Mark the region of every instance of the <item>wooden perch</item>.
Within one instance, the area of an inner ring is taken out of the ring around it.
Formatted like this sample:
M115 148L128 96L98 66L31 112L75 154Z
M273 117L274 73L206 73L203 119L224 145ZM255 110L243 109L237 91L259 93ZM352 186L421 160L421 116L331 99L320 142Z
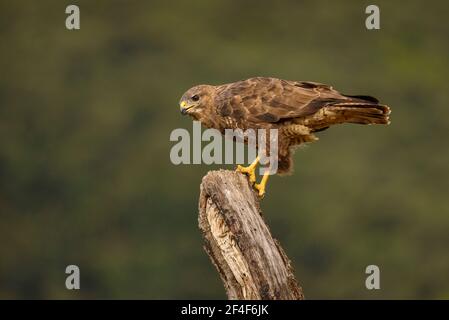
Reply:
M250 185L246 176L240 173L229 171L221 170L210 172L204 177L200 188L199 211L199 226L203 234L205 242L204 248L218 271L223 282L229 299L261 299L265 300L286 299L304 299L302 289L298 284L295 279L290 261L278 242L272 236L261 214L258 197Z

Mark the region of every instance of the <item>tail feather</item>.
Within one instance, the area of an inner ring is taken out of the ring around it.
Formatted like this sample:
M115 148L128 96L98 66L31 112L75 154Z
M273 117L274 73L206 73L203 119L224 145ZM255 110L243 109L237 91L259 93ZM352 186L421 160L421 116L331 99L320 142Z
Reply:
M369 96L352 96L344 95L345 98L325 106L318 112L313 117L310 122L310 126L313 132L318 132L326 129L330 126L336 124L348 123L363 124L390 124L389 114L390 116L390 108L386 105L380 104L377 99Z
M338 122L344 122L364 124L389 124L390 122L389 117L390 111L389 107L385 105L373 104L364 104L352 102L350 103L344 103L336 105L329 106L328 110L336 115Z
M371 96L365 95L343 95L344 97L349 98L352 100L356 100L361 101L367 103L367 102L373 104L378 104L379 102L380 101L376 98Z
M315 115L314 119L310 124L313 132L323 131L332 125L345 123L366 124L364 125L377 124L389 124L390 122L389 116L390 110L387 106L383 105L351 104L344 103L325 107L319 113Z

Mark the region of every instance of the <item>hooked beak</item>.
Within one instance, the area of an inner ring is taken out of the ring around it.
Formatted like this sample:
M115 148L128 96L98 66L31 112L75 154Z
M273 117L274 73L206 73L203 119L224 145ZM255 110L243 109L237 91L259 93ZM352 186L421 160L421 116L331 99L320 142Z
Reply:
M186 102L184 101L183 100L180 104L180 111L183 115L187 114L188 109L192 108L192 106L188 106Z

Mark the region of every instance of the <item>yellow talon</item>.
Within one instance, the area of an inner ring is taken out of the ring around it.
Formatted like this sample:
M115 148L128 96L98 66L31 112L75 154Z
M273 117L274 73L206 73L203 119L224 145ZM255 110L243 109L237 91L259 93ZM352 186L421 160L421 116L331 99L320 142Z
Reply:
M256 179L255 170L261 158L257 157L248 167L244 167L240 165L238 165L236 171L248 175L250 183L251 183L258 192L259 197L263 198L265 194L266 185L270 174L270 170L266 170L262 178L260 183L256 184L255 185Z
M259 184L255 184L254 187L258 192L259 197L263 198L265 194L266 185L269 177L269 170L267 170L264 174L260 183Z
M250 166L246 167L244 167L240 165L238 165L236 171L239 172L243 173L248 175L250 183L253 184L256 182L256 178L255 171L256 167L259 162L259 157L257 157Z
M237 169L235 170L237 171L248 175L250 183L253 184L254 184L256 180L255 169L256 168L245 167L238 165Z

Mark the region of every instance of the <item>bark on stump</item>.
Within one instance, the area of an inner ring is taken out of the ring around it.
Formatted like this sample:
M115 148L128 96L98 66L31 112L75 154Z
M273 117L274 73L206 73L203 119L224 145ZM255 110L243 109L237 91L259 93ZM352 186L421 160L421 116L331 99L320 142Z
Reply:
M265 300L286 299L304 299L303 293L294 276L291 263L277 240L273 238L261 214L258 197L243 174L231 171L220 170L210 172L204 177L200 187L199 212L199 226L205 241L204 248L219 273L224 285L229 299L261 299Z

